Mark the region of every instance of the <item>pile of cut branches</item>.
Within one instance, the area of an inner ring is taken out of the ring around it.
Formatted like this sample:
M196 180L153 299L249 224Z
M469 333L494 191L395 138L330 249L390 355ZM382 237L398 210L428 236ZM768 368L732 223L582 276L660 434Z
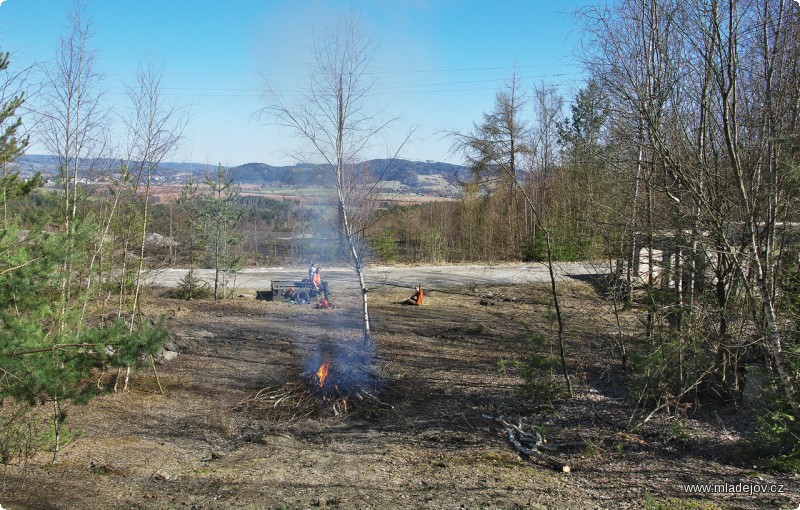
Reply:
M381 389L385 389L385 385L375 382L368 384L362 379L350 378L334 369L332 373L321 385L316 373L303 373L298 380L261 389L253 396L243 400L234 406L234 410L247 410L274 421L293 422L315 414L340 416L368 406L373 406L394 409L392 405L380 399L377 395Z
M233 407L236 411L246 410L261 416L265 416L274 421L282 421L293 422L313 414L318 410L317 398L309 391L308 384L301 382L288 382L286 383L272 386L261 389L254 396L244 399Z

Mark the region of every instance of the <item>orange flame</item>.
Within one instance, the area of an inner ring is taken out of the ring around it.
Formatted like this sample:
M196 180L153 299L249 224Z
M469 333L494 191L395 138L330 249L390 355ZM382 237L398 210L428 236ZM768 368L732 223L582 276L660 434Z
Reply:
M328 375L330 367L330 364L326 357L322 364L317 372L317 376L319 381L319 387L322 387L324 384L324 382Z

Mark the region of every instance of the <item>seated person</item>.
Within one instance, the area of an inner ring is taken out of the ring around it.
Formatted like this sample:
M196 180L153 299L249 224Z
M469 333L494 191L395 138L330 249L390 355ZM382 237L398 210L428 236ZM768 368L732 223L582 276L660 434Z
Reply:
M417 305L421 305L423 300L423 296L424 294L422 289L420 285L415 286L415 294L407 299L403 304Z

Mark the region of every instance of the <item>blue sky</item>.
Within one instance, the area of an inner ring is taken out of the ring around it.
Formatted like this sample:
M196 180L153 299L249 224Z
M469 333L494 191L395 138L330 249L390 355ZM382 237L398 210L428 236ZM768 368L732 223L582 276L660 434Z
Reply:
M416 136L400 155L409 159L461 162L459 156L449 154L450 142L439 134L444 131L468 129L492 105L494 96L514 68L529 88L540 82L560 84L567 99L582 85L582 75L574 57L578 36L571 13L591 0L540 1L536 0L364 0L359 3L315 0L280 1L276 0L95 0L88 2L85 13L92 21L94 35L90 43L98 55L98 66L105 76L106 101L114 111L123 111L125 83L132 83L140 63L146 56L163 65L163 87L168 100L193 112L184 143L172 159L230 166L255 161L276 164L293 163L286 153L296 149L299 142L290 132L261 123L253 116L264 104L262 97L265 78L289 95L300 84L308 65L313 37L329 28L339 14L356 5L367 31L379 38L380 46L373 66L376 73L375 106L400 119L394 126L393 144L414 127ZM0 49L12 52L12 66L24 67L51 59L59 37L69 29L67 15L73 0L6 0L0 4ZM34 135L31 153L43 152ZM383 149L368 157L384 156Z

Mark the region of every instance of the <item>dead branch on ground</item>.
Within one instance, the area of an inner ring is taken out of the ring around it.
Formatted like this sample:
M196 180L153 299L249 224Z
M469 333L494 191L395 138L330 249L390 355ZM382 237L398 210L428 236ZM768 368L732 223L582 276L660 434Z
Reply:
M481 415L486 419L492 420L502 426L506 433L509 442L522 457L528 459L532 457L537 457L542 460L554 469L567 473L571 472L569 466L541 450L556 451L563 447L586 446L586 443L582 441L578 442L547 444L545 440L535 428L530 427L530 432L526 432L525 427L526 425L521 417L517 420L517 425L507 422L504 416L495 417L487 415Z

